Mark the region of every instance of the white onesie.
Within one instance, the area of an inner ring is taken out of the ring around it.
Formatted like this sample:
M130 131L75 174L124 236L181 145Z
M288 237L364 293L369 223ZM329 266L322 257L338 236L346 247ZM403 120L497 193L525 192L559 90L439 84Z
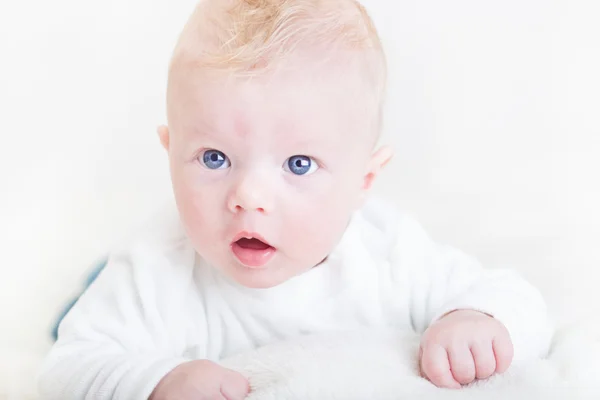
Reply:
M378 200L370 200L352 219L340 242L323 264L276 287L268 289L249 289L238 285L207 264L195 252L186 238L174 208L161 218L157 218L147 230L124 249L113 254L107 267L65 318L60 327L58 340L47 359L39 381L42 398L52 400L80 399L117 400L146 399L163 376L179 364L194 359L219 360L230 355L295 336L328 331L374 327L396 328L422 332L441 315L456 309L474 309L490 314L502 322L509 330L515 349L514 363L544 355L549 346L551 331L545 304L539 292L511 271L484 269L472 258L452 248L434 243L415 220Z

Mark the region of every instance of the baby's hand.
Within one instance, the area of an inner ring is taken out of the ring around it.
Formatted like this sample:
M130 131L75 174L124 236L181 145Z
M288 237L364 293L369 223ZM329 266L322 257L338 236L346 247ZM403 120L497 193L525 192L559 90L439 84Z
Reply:
M432 324L422 336L419 358L421 374L438 387L451 388L458 388L477 379L485 379L496 373L501 373L507 370L512 360L513 354L513 346L508 332L504 325L494 318L480 312L469 310L458 310L448 314Z
M249 392L249 385L247 379L237 372L227 369L207 360L198 360L185 363L175 368L162 379L157 386L148 400L211 400L215 399L228 400L243 400Z

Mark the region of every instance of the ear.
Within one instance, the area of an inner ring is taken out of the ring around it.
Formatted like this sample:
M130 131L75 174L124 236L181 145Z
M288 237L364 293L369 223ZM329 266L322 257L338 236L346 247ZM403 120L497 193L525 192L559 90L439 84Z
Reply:
M162 125L157 128L157 132L161 143L164 148L168 151L169 149L169 130L167 126L163 125Z
M380 148L372 155L367 168L367 172L364 178L363 187L363 194L370 190L373 184L375 179L379 174L384 167L389 163L393 156L393 151L391 147L388 146L384 146Z

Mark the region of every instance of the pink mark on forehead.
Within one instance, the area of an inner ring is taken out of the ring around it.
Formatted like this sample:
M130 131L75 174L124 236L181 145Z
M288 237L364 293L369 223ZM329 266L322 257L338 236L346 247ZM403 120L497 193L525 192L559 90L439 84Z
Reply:
M246 138L251 132L251 127L247 120L247 117L243 111L240 112L236 111L232 116L232 125L233 133L235 137L242 138Z
M221 117L228 119L227 126L233 136L237 138L246 140L251 136L259 136L268 133L272 130L273 121L281 117L265 99L264 92L265 88L261 87L251 87L248 89L243 87L238 89L237 93L225 100Z

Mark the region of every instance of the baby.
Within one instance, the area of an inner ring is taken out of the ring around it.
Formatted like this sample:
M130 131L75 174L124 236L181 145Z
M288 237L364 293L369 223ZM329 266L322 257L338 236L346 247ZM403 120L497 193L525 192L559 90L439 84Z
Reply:
M57 341L39 378L43 399L147 399L160 400L243 399L250 392L247 378L218 364L225 357L287 338L326 331L344 331L368 327L413 330L423 335L419 355L421 374L439 387L453 388L503 372L513 363L543 355L549 344L550 331L544 301L536 290L510 271L482 269L477 261L453 249L433 242L416 222L380 200L366 198L374 180L393 155L388 147L377 147L386 77L385 59L379 37L365 10L354 0L205 0L199 4L182 32L170 66L167 97L168 125L159 128L160 141L168 153L176 207L154 220L136 239L113 254L107 267L62 322Z

